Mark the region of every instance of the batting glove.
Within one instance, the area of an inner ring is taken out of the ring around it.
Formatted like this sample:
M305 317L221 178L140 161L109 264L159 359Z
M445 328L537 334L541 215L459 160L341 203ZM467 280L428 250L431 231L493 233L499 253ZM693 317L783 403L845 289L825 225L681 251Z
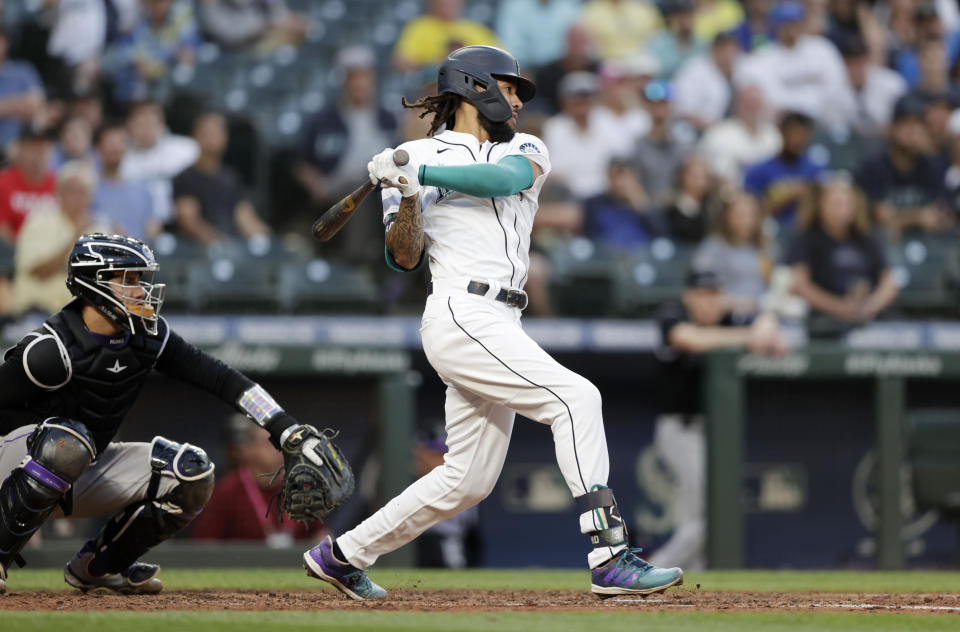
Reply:
M418 194L420 190L420 184L418 179L419 165L410 160L407 165L397 166L393 159L393 148L388 148L375 156L368 164L368 171L372 182L378 182L383 186L397 188L403 197L410 197ZM405 181L400 181L401 176Z

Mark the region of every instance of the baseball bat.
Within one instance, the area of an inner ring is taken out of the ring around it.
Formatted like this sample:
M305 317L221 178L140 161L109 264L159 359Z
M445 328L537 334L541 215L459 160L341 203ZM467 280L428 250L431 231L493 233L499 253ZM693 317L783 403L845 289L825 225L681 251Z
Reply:
M315 221L312 227L313 237L319 241L326 242L335 235L352 216L354 211L377 186L367 179L364 183L327 210ZM406 165L409 161L409 155L405 150L399 149L393 152L393 161L398 166Z

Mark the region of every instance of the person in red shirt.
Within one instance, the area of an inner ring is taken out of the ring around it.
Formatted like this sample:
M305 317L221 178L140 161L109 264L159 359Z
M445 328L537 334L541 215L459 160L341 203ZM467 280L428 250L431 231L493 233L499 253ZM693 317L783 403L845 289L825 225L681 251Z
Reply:
M283 455L272 446L269 432L242 419L246 425L237 428L235 451L237 466L217 481L213 494L205 509L194 522L192 538L196 540L255 540L264 541L273 548L286 548L292 546L295 540L309 540L319 542L326 534L325 526L320 521L307 524L292 521L287 514L278 524L275 505L271 507L270 516L266 516L268 504L282 485L282 477L260 476L275 472L283 467Z
M16 144L12 165L0 171L0 239L13 243L27 215L38 208L55 204L56 200L56 176L50 165L52 138L46 130L26 125L21 132Z

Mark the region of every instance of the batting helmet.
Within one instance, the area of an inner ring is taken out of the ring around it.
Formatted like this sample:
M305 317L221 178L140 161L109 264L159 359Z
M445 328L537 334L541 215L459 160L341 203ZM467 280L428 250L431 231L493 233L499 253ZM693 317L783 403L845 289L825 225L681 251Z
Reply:
M475 45L464 47L452 52L439 67L438 92L456 94L469 100L485 117L494 122L500 123L508 121L512 115L512 108L498 88L496 79L505 79L515 81L517 86L517 95L524 103L535 97L535 87L533 83L520 75L518 61L508 52L497 47ZM481 83L485 89L481 90L476 89L475 83Z
M73 295L84 299L117 325L128 331L134 332L135 317L147 333L154 335L158 332L159 312L165 295L165 285L152 283L159 266L149 246L137 239L120 235L97 234L82 235L75 244L69 258L67 286ZM138 285L143 294L131 292Z

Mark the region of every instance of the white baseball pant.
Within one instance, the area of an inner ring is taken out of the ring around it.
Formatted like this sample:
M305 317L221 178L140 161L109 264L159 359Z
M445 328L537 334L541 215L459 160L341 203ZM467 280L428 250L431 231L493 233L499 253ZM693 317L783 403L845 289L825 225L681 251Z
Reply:
M550 426L554 439L557 462L573 496L585 495L595 485L606 485L610 468L602 420L600 393L591 382L557 363L521 329L520 310L487 298L435 286L435 293L428 297L422 321L421 334L426 357L447 386L445 408L448 451L443 464L425 475L361 524L336 539L349 563L361 569L373 564L378 557L408 543L431 526L476 504L492 492L503 466L516 413ZM593 550L587 558L591 567L599 566L624 546ZM596 530L590 513L581 514L581 533Z

